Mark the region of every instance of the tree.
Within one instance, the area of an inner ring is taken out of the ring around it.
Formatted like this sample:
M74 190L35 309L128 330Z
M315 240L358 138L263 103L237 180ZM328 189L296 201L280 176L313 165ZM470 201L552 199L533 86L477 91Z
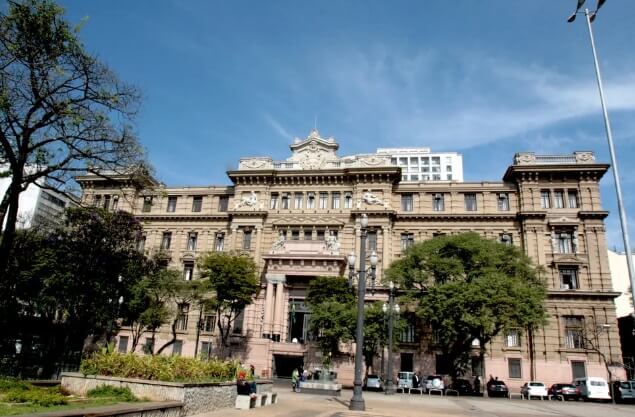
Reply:
M544 305L547 290L530 259L517 247L482 238L476 233L471 232L452 236L439 236L427 241L414 245L406 251L403 257L393 262L387 272L388 278L400 283L408 298L414 304L418 316L430 325L437 346L447 358L451 368L451 377L456 378L467 366L474 339L478 339L482 348L504 329L532 329L546 322L546 311Z
M367 306L365 311L364 330L364 342L363 351L366 368L366 374L368 374L369 370L373 365L373 360L379 354L380 350L388 345L388 313L383 311L383 302L375 302ZM397 346L400 334L405 329L406 321L396 313L393 313L393 342L393 346Z
M255 295L260 287L257 275L257 266L249 256L223 252L212 252L199 259L198 263L202 278L208 278L215 295L214 311L216 311L217 323L220 334L223 350L229 346L229 341L230 332L237 316L244 310L247 305L251 304Z
M65 191L75 175L86 171L97 172L112 171L123 172L131 167L143 165L142 150L131 128L131 122L137 110L140 95L135 88L118 80L108 67L86 52L77 34L80 28L73 28L63 18L63 9L50 0L10 1L7 13L0 16L0 161L3 174L11 177L10 185L0 204L0 225L6 216L6 227L0 241L0 276L6 271L14 238L20 195L30 184Z

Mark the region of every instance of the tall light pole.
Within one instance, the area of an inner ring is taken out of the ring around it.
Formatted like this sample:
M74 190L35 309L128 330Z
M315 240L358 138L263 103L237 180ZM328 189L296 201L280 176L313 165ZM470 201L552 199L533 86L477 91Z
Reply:
M366 255L366 240L368 229L368 218L366 214L362 214L360 221L360 261L359 270L355 272L356 255L352 251L347 258L349 266L349 285L352 285L353 279L356 275L358 279L357 320L356 335L355 367L354 384L353 396L350 401L349 410L365 411L365 402L363 398L362 389L363 354L364 332L364 302L366 287L366 274L369 273L372 280L374 289L375 272L378 259L377 254L373 251L370 257L371 268L367 272L365 267Z
M632 255L628 231L627 218L625 212L622 195L621 184L619 175L618 166L613 143L612 134L608 113L603 90L603 86L592 27L592 23L595 19L598 11L607 0L598 0L595 11L584 10L584 14L586 19L591 45L599 93L603 114L605 128L613 171L614 180L623 241L631 287L632 302L635 306L635 271L632 259ZM578 0L576 11L568 18L568 22L573 22L576 17L585 1L586 0Z
M393 382L393 340L394 318L394 313L398 314L400 309L399 305L394 303L394 282L390 280L389 287L389 301L388 306L385 302L382 307L384 312L388 315L388 350L387 379L384 391L385 395L393 395L395 392L395 388Z

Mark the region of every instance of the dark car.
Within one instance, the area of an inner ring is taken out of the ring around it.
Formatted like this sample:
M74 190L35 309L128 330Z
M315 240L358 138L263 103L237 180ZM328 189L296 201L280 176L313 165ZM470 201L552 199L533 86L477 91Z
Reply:
M507 397L509 392L508 388L504 382L500 380L490 380L487 384L487 392L489 397Z
M465 379L457 379L450 384L450 389L457 391L460 395L473 395L476 393L475 392L470 381L469 381Z
M571 384L567 383L557 383L559 384L554 384L548 389L548 394L555 397L560 396L565 400L580 400L580 393L579 389L575 386Z
M630 381L617 381L613 382L613 391L616 402L635 402L635 380Z

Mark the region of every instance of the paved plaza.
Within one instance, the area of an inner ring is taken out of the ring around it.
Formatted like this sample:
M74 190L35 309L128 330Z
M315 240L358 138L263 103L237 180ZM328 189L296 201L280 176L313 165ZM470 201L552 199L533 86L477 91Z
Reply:
M366 412L354 412L348 410L348 402L352 395L352 391L344 390L341 397L331 397L292 392L282 387L278 387L278 404L262 408L247 410L221 410L196 416L197 417L244 416L289 417L354 417L358 416L383 417L394 416L403 417L416 416L443 417L466 416L489 417L529 417L550 416L573 417L633 417L635 413L635 405L587 403L583 402L565 402L493 398L451 397L399 394L387 396L379 392L365 392Z

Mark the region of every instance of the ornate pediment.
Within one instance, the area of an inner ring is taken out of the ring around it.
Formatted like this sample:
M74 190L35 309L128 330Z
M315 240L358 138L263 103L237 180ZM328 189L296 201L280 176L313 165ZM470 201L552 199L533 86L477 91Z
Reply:
M336 153L339 146L333 138L324 139L320 137L319 133L314 128L306 139L302 140L297 138L290 148L294 154L286 160L298 165L303 169L321 169L326 167L328 162L338 160Z

